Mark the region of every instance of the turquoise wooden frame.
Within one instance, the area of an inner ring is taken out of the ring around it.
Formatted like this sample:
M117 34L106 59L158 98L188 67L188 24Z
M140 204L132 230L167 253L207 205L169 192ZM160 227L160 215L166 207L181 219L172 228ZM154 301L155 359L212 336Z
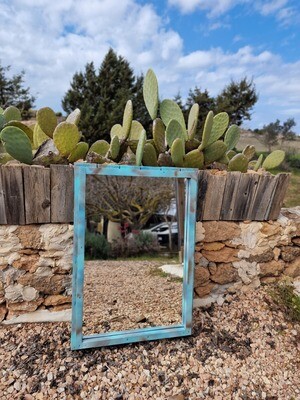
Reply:
M196 215L198 180L197 169L162 167L143 167L124 165L105 165L82 163L76 163L74 169L74 239L73 262L72 303L72 319L71 346L72 350L78 350L103 346L108 346L136 342L187 336L191 334L192 328L193 291L194 273L194 259ZM152 327L148 328L107 333L102 333L84 336L82 332L83 320L83 301L84 267L85 225L85 207L86 177L90 174L95 175L170 178L181 178L185 180L185 210L183 272L182 321L181 325Z

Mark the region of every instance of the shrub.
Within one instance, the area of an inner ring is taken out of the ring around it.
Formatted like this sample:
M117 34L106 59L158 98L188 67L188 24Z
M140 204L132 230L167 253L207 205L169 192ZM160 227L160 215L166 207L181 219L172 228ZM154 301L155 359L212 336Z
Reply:
M87 230L85 236L85 254L86 258L93 259L107 259L110 255L110 245L104 235L100 235L95 233L92 233Z
M290 284L286 282L282 282L284 283L277 284L274 288L270 293L272 298L276 304L282 311L286 316L289 320L296 322L300 322L300 297L294 291L294 287Z
M112 257L116 258L121 257L128 257L141 255L148 254L154 254L158 252L160 248L156 238L149 233L140 232L135 234L134 234L128 238L116 240L111 244L111 253Z

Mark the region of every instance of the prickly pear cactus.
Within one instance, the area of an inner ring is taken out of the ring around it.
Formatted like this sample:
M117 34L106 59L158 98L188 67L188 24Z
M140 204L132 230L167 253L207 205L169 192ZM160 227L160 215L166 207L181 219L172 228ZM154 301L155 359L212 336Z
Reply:
M259 168L261 168L263 162L263 158L264 158L263 154L261 154L255 164L253 169L255 170L253 171L258 171Z
M4 126L6 122L5 118L3 114L0 114L0 130L1 130L3 126Z
M226 132L224 140L224 142L227 146L228 150L231 150L236 147L237 144L240 138L240 128L236 125L231 125Z
M267 156L262 165L263 168L267 170L273 169L279 166L284 160L285 156L285 152L281 150L276 150Z
M81 113L80 109L76 108L75 110L70 113L66 119L66 122L72 123L76 125L78 125L78 124L80 120Z
M228 170L230 171L234 171L247 172L248 162L249 162L247 158L244 154L240 153L238 154L237 154L229 161L228 166Z
M204 166L204 156L203 152L198 149L195 149L186 154L184 158L183 166L189 168L195 168L202 169Z
M26 164L31 164L33 156L32 155L32 150L31 143L29 139L25 133L21 129L12 126L8 126L3 129L0 136L1 140L4 145L6 151L10 156L19 161Z
M103 156L105 156L110 148L110 145L107 141L103 140L99 140L95 142L90 146L89 152L93 152Z
M161 119L157 118L153 121L153 126L152 131L153 129L153 137L155 148L157 149L158 153L163 153L166 149L166 148L165 127Z
M129 137L129 140L134 140L138 141L140 137L141 133L144 129L143 125L138 121L134 120L133 119L131 126Z
M191 108L189 113L188 120L188 136L189 140L193 140L195 136L197 128L199 113L199 104L195 103Z
M156 119L157 115L159 101L158 84L156 76L152 69L149 69L146 74L143 84L143 96L146 107L152 120Z
M187 153L193 150L198 149L201 144L201 142L200 141L196 139L191 139L193 140L189 140L185 142L185 152Z
M4 110L1 106L0 109L0 115L4 113Z
M211 132L213 126L214 116L214 115L212 111L209 111L206 118L202 135L201 146L200 144L199 150L203 150L204 149L208 146Z
M5 118L6 122L8 122L13 121L11 120L21 121L21 113L19 109L14 106L9 106L4 110L3 114Z
M36 149L43 143L50 138L47 136L42 130L38 124L36 123L34 127L33 136L33 149Z
M0 153L0 164L5 164L9 161L13 160L13 157L9 155L9 154L5 152L6 153Z
M229 122L229 117L227 113L225 112L221 112L214 116L213 121L213 123L211 131L208 142L208 145L218 140L225 132L228 126Z
M53 133L57 125L57 118L54 111L50 108L49 107L45 107L40 109L37 111L36 119L37 117L37 122L42 130L47 136L52 138L53 137Z
M255 154L256 151L254 146L250 145L247 145L242 152L247 158L249 162L252 159Z
M79 142L74 149L73 149L68 158L69 162L73 163L81 159L84 160L89 148L88 144L84 142Z
M120 143L119 139L117 135L115 135L112 139L110 145L110 155L113 160L114 160L119 156L120 148Z
M33 131L26 125L19 121L10 121L10 122L5 125L8 126L13 126L17 127L23 131L28 137L29 138L31 143L33 143Z
M182 139L182 143L184 144L185 140L185 131L180 123L176 120L171 120L167 126L166 131L166 140L169 147L171 148L173 143L176 138Z
M177 137L173 142L171 148L171 156L173 163L175 166L176 167L181 167L183 166L184 156L184 144L182 139Z
M138 144L136 152L136 165L139 166L141 165L143 157L145 144L146 144L146 133L144 129L143 132L141 134Z
M132 101L130 100L128 100L126 104L123 116L123 125L122 123L124 139L127 139L130 133L131 126L133 117L133 110Z
M118 124L116 124L111 128L110 135L112 139L114 135L115 137L115 135L119 137L119 139L123 139L123 129L122 125Z
M67 122L63 122L56 126L53 134L53 138L55 145L60 153L62 155L67 157L72 151L76 146L80 138L80 134L76 125Z
M219 140L211 144L204 149L204 159L205 165L208 165L215 161L217 161L226 153L227 147L224 143L224 142Z
M160 112L163 123L167 126L171 120L175 120L179 122L179 123L182 127L185 133L185 139L187 140L186 126L184 118L182 111L177 103L171 100L167 99L161 102L160 107Z
M157 156L155 148L151 143L146 143L144 147L143 160L142 158L143 164L143 165L148 166L157 166Z
M230 150L226 152L226 155L229 160L233 158L237 153L233 150Z

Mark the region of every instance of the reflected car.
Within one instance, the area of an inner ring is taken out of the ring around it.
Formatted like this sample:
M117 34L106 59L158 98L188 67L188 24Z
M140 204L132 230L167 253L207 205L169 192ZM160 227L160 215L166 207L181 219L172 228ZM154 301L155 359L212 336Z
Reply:
M170 229L171 227L171 232L172 242L173 246L178 244L178 226L177 222L174 222L170 224L164 222L154 226L151 228L142 230L142 232L147 233L149 233L157 238L158 242L161 246L168 246L169 244L169 239Z

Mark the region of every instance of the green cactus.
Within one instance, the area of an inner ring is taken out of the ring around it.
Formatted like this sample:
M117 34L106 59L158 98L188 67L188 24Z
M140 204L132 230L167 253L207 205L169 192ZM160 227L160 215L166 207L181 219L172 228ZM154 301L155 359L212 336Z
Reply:
M230 160L237 154L234 150L230 150L226 152L226 155L229 160Z
M23 131L28 137L29 138L31 143L33 143L33 132L31 128L19 121L11 121L7 123L6 126L13 126L17 127Z
M162 120L166 127L169 124L171 120L175 120L179 122L179 123L182 127L185 134L185 140L187 140L186 126L184 118L182 111L177 103L172 100L166 99L161 102L160 107L160 112Z
M255 164L253 169L254 171L258 171L259 168L261 168L264 156L262 155L264 154L261 154Z
M3 114L5 118L6 122L8 122L13 121L11 120L21 121L21 113L19 109L14 106L9 106L4 110Z
M183 166L184 154L184 144L182 139L177 137L173 142L171 148L171 156L173 163L175 166L176 167L181 167Z
M256 151L254 146L250 145L247 145L242 152L247 158L249 162L252 159L255 154Z
M0 130L1 130L3 126L4 126L6 122L5 118L3 114L0 114Z
M214 116L213 121L213 123L210 135L208 141L208 145L216 141L220 138L222 137L228 126L229 121L229 117L227 113L225 112L221 112Z
M236 147L237 144L240 138L240 128L236 125L231 125L226 132L224 140L224 142L227 146L228 150L231 150Z
M84 160L89 148L88 144L84 142L79 142L74 149L73 149L68 158L69 162L73 163L81 159Z
M240 153L238 154L237 154L229 161L228 166L228 170L230 171L234 171L247 172L248 163L249 161L247 157L244 154Z
M123 139L123 129L122 125L118 124L115 124L111 129L110 134L111 138L114 138L112 137L116 135L120 138L118 139Z
M146 143L144 147L143 160L142 158L143 164L143 165L148 166L157 166L157 156L155 148L151 143Z
M4 113L4 110L1 106L0 109L0 115Z
M6 151L10 156L23 163L27 164L31 164L33 160L31 143L29 139L25 133L20 129L13 126L9 126L4 128L1 132L1 140L4 145Z
M130 140L138 141L140 137L141 133L144 129L143 125L138 121L134 120L133 119L131 126L129 137L129 141Z
M75 110L70 113L66 119L66 122L72 123L78 126L80 119L81 113L80 109L76 108Z
M285 156L285 152L281 150L276 150L267 156L262 165L263 168L267 170L273 169L279 166L284 160Z
M143 157L145 144L146 144L146 133L144 129L141 134L140 138L138 142L136 153L136 165L139 166L141 165Z
M226 153L219 159L218 158L218 163L226 165L228 165L228 164L230 160Z
M35 154L33 159L32 164L37 165L42 165L46 167L50 166L52 164L68 164L68 160L60 154L54 143L53 139L49 138L47 140L40 145Z
M193 140L195 137L196 132L197 128L199 113L199 104L195 103L191 108L189 113L188 120L188 136L189 140Z
M36 123L34 127L33 136L33 149L37 149L42 143L49 139L49 135L48 137L42 130L38 124Z
M183 146L184 146L185 138L185 132L182 126L177 120L171 120L167 126L166 131L166 140L169 147L170 148L171 148L173 143L176 138L178 138L182 139ZM184 152L184 147L183 150Z
M55 145L62 156L68 156L76 146L80 138L80 134L76 125L65 121L60 123L55 129L53 136L53 140Z
M119 156L120 148L120 143L119 139L117 135L115 135L112 139L110 145L110 155L113 160L114 160Z
M209 165L213 162L217 161L226 153L227 147L224 143L224 142L220 140L211 144L204 149L204 159L205 165ZM201 150L201 148L198 149Z
M189 168L195 168L202 169L204 166L204 156L203 152L198 149L194 149L185 155L184 159L183 166Z
M126 139L127 139L130 133L131 126L133 117L133 110L132 101L130 100L128 100L126 104L123 116L123 121L122 125L123 129L123 138Z
M212 130L214 118L214 115L212 111L209 111L206 118L202 135L202 139L201 144L199 148L199 150L203 150L207 147L209 142L210 136Z
M9 154L5 152L6 153L0 153L0 164L5 164L9 161L13 160L13 157L9 155Z
M193 140L189 140L185 142L185 152L187 153L193 150L198 149L201 143L198 139L191 139Z
M166 149L165 129L164 125L161 119L157 118L153 121L153 128L152 126L153 134L153 138L155 147L158 152L159 153L163 153Z
M110 144L107 141L103 140L99 140L95 142L90 146L89 152L93 152L103 156L107 156L106 155L110 148Z
M163 167L170 167L174 166L172 160L171 155L167 153L160 153L158 157L157 163L158 161L158 166Z
M57 118L54 111L50 108L49 107L46 107L39 109L36 116L38 125L39 125L42 130L48 137L53 138L53 133L57 125Z
M157 116L158 106L159 102L158 85L157 79L155 74L152 69L149 69L146 74L143 84L143 96L146 107L152 120L155 120Z

